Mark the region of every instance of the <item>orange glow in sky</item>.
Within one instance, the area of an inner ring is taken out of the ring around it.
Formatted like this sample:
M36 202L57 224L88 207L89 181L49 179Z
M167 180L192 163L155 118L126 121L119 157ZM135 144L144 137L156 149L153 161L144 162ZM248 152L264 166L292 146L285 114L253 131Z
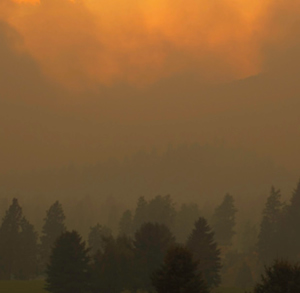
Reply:
M39 63L46 74L52 78L69 86L88 87L98 83L128 82L132 84L146 84L183 71L191 71L199 75L200 80L216 82L242 78L259 73L261 69L261 43L269 32L266 23L268 19L268 13L272 0L131 0L127 1L119 0L39 0L7 0L0 16L18 31L24 42L24 47Z

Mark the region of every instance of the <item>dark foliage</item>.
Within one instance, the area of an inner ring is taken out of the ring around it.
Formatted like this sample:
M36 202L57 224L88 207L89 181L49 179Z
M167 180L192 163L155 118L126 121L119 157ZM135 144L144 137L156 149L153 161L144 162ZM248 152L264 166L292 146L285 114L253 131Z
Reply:
M261 281L255 286L254 293L300 293L300 268L299 264L293 265L286 261L277 261L273 265L265 268L265 274L261 276Z
M40 269L42 272L45 270L54 244L57 239L66 229L64 222L65 222L65 217L63 209L61 204L57 200L49 209L44 220L44 224L42 228L42 233L40 241L41 241L40 250Z
M37 269L37 261L36 257L37 253L37 234L34 230L34 227L27 221L23 215L22 210L16 198L14 198L12 203L5 215L0 230L0 249L1 271L1 279L8 279L14 278L19 279L27 279L32 278L36 275Z
M103 251L105 246L108 239L110 239L112 236L111 230L109 228L102 226L99 224L96 225L90 228L90 232L88 236L88 242L90 250L90 255L94 256L97 252L98 251L104 252Z
M80 236L75 230L71 232L64 232L56 241L50 257L50 262L47 268L46 273L47 273L45 289L52 293L87 293L90 289L90 260L88 254L88 249L86 249L85 245Z
M205 282L201 277L198 270L198 263L194 260L191 252L185 248L181 246L174 246L168 250L164 259L164 262L160 268L153 274L152 279L152 283L157 293L208 293L209 291Z
M214 287L219 285L221 281L220 272L221 266L220 251L217 247L217 244L214 240L214 234L204 218L200 217L195 223L195 227L192 232L187 241L187 248L193 253L194 257L199 263L198 267L200 272L210 288Z
M235 234L234 228L235 224L235 215L237 211L234 204L234 200L232 196L228 194L226 194L223 201L220 206L218 206L215 210L215 212L213 218L213 227L218 244L227 246L232 244L232 238Z
M134 252L133 244L131 239L125 236L121 236L116 239L112 238L108 239L103 252L99 251L94 258L94 262L92 266L92 284L91 288L93 293L103 293L101 292L119 293L126 289L130 289L134 287L135 281Z
M135 255L137 270L137 279L140 281L137 285L138 288L146 290L152 290L152 286L150 277L153 272L159 268L163 261L166 252L175 242L175 238L170 231L166 226L162 224L152 223L147 223L142 225L140 229L135 233L134 245L135 249Z

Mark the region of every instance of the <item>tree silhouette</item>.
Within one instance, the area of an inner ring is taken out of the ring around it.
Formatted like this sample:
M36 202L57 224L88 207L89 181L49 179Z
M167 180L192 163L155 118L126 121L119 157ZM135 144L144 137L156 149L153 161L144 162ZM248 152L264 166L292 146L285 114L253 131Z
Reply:
M85 244L80 236L75 230L71 232L64 232L56 241L50 256L50 263L48 264L46 272L47 276L45 289L52 293L87 293L90 289L90 269L89 265L90 259L88 255L88 249L86 249Z
M144 223L141 227L135 234L134 242L136 262L137 262L137 270L138 278L140 282L138 285L140 289L148 290L148 291L152 289L152 286L150 277L153 272L160 266L163 261L164 255L169 248L175 243L175 238L170 231L165 225L156 223Z
M215 232L215 236L218 243L218 244L227 246L232 244L232 238L235 234L234 228L235 224L235 215L237 211L234 204L234 200L232 196L228 194L226 194L221 205L216 208L213 217L213 228Z
M284 250L285 256L289 257L289 258L293 259L297 258L299 261L300 251L300 212L299 214L300 206L300 179L296 188L293 193L290 203L286 209L285 217L283 226L280 232L281 232L283 240L282 246L284 246Z
M35 277L37 273L37 267L38 263L37 261L38 243L37 245L38 236L37 232L34 230L34 226L31 224L23 217L21 224L21 231L20 233L21 243L20 252L21 250L20 265L20 278L25 279L31 279Z
M192 232L187 241L187 248L193 253L194 257L199 263L198 268L204 279L209 287L213 287L219 285L221 281L220 274L221 264L220 255L220 251L217 247L217 244L214 240L214 234L204 218L200 217L195 223L195 227Z
M126 210L123 214L120 220L119 225L119 235L131 236L133 232L133 219L132 214L130 210Z
M91 288L93 293L109 292L112 293L119 293L126 289L130 289L134 288L135 271L134 260L134 250L132 240L125 236L120 236L115 239L113 238L107 239L106 244L103 251L98 251L94 258L92 277L92 286Z
M273 265L265 268L265 274L261 276L261 281L255 286L254 293L300 293L300 268L299 264L292 265L292 264L286 261L282 261L276 260Z
M260 232L258 238L258 244L257 244L259 259L265 264L270 264L278 256L280 249L280 243L279 239L280 235L280 223L282 216L282 209L283 205L280 200L281 197L280 190L276 190L272 185L271 191L266 203L265 207L263 211L263 216L262 221L260 227Z
M23 215L22 210L16 198L14 198L11 205L5 215L0 228L0 255L2 271L2 279L9 279L13 278L22 279L30 278L34 277L36 273L37 235L32 225L27 221Z
M43 273L49 260L50 255L54 244L57 239L62 233L66 231L66 228L64 223L65 217L62 206L57 200L49 209L44 220L44 224L42 228L42 234L40 239L41 243L40 248L40 264L41 268L40 268Z
M201 277L198 270L198 263L195 261L193 259L192 253L187 249L182 246L175 246L170 248L167 252L163 263L159 269L155 271L152 277L152 283L157 293L208 293L209 291L207 286L205 282Z
M176 213L174 229L174 233L178 242L181 243L185 243L188 237L190 232L193 228L193 226L195 222L200 216L200 211L198 205L194 203L190 203L192 204L182 204L180 210Z
M88 242L90 250L90 253L93 257L97 252L98 250L103 251L105 246L106 240L108 240L111 236L112 234L110 229L99 224L98 224L95 226L90 228L90 232L88 236Z

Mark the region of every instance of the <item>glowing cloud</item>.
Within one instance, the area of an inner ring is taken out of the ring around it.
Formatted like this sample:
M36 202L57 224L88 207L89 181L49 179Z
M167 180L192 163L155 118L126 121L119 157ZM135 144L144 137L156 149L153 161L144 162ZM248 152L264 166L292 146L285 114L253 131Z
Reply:
M189 70L199 75L199 79L211 81L227 80L245 77L260 72L262 59L261 51L263 42L269 32L267 24L271 4L271 0L195 0L131 0L127 1L117 0L106 1L102 0L17 0L13 1L7 0L1 2L3 12L0 17L17 29L24 39L24 48L39 61L44 72L53 78L71 87L85 87L100 83L127 82L142 85L179 72Z

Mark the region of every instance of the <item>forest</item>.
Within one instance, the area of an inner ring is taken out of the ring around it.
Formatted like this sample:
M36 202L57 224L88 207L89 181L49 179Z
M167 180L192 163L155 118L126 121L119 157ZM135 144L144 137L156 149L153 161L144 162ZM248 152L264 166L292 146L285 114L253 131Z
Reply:
M67 228L64 208L60 202L56 201L47 208L40 233L27 219L17 198L13 199L3 218L0 229L0 280L31 280L40 279L45 280L45 290L55 293L63 292L109 292L113 293L130 292L204 292L211 292L220 286L241 288L247 290L253 289L255 293L266 292L289 292L287 291L266 291L266 288L282 275L284 280L293 279L291 290L300 286L300 268L297 263L300 253L300 238L299 234L300 216L298 212L300 208L300 180L288 201L283 201L280 190L272 186L262 212L261 219L258 227L248 222L241 233L236 232L238 209L233 196L227 193L215 208L210 218L206 218L196 203L183 203L178 210L171 195L159 195L147 200L143 197L139 197L134 208L125 210L120 218L117 232L113 232L111 228L98 222L91 226L86 239L76 231ZM266 276L260 281L264 269Z

